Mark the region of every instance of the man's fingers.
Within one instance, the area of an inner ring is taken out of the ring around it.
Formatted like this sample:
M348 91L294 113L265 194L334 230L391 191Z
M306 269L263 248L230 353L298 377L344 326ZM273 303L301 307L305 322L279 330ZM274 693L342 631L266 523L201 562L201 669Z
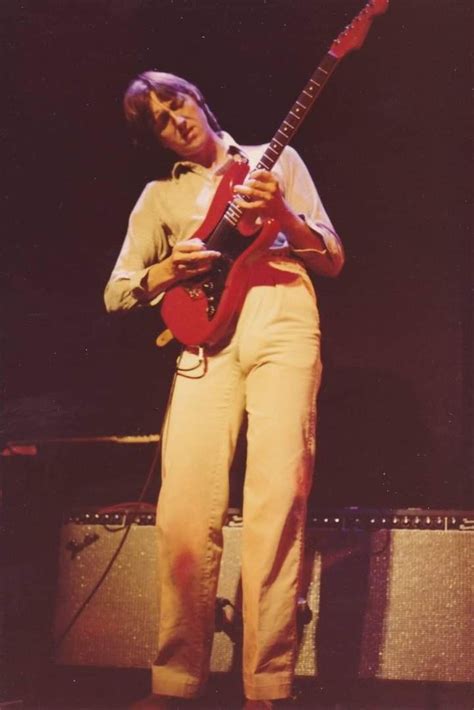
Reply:
M196 252L202 252L206 250L205 243L198 238L192 238L177 243L172 250L175 252L181 252L185 253Z
M270 171L262 169L255 169L250 172L248 176L248 180L254 179L255 180L261 180L264 182L274 181L275 179L274 175Z
M188 278L205 273L211 268L214 261L221 256L220 252L213 250L207 250L203 247L203 243L199 240L194 240L194 247L196 243L200 242L200 247L198 244L198 250L193 249L180 251L177 244L173 251L173 268L176 274L183 278ZM188 241L186 245L190 245Z
M195 274L206 270L211 267L211 262L207 261L205 262L199 262L201 263L196 262L180 263L176 265L176 269L181 273L186 272Z
M267 205L267 200L263 199L247 201L242 198L237 197L235 200L236 205L241 208L245 210L260 210L264 209Z
M204 250L196 252L179 252L174 254L174 261L177 263L182 263L186 264L195 263L199 263L208 260L213 260L221 256L220 252L212 250Z
M198 261L215 259L222 255L218 251L206 249L205 245L199 238L194 238L177 243L174 247L172 254L174 264L185 263L196 260Z
M262 185L254 184L250 183L249 185L236 186L234 189L235 194L249 197L252 200L258 199L265 200L269 200L274 194Z
M208 260L202 261L195 260L182 263L175 264L175 269L176 273L185 278L192 277L198 275L203 274L210 270L212 266L212 260Z

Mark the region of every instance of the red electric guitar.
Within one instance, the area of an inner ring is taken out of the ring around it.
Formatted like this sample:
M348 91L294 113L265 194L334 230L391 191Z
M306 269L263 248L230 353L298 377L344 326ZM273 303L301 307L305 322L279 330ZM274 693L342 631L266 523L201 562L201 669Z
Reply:
M244 212L233 201L233 185L243 183L249 170L248 164L244 161L234 163L222 179L204 221L194 235L207 243L206 247L222 254L208 273L171 288L166 292L162 305L162 318L175 338L186 346L214 346L223 342L231 335L248 289L247 270L254 259L273 244L279 229L275 220L267 220L256 236L246 237L240 233L237 225ZM362 46L374 17L385 12L390 0L370 0L347 28L338 36L302 91L273 137L257 165L258 169L271 170L285 147L293 137L340 60L351 51Z

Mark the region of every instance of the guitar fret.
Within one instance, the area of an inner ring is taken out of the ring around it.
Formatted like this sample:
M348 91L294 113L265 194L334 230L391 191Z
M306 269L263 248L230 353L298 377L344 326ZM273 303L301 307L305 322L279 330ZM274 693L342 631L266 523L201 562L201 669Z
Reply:
M261 159L260 161L267 170L271 170L271 169L273 166L273 164L267 165L264 160L265 156L265 154Z
M237 221L230 216L226 212L223 217L228 223L235 227L237 223Z
M292 129L295 127L285 119L283 122L285 124L291 128Z
M321 88L321 84L320 84L313 79L310 79L310 83L311 82L320 88Z
M300 116L295 113L294 113L291 109L289 113L294 116L297 120L300 120Z
M275 155L279 156L279 154L280 154L278 150L274 149L270 144L267 149L267 150L271 150L271 151L276 154Z
M315 97L307 91L306 92L306 88L302 93L306 94L308 96L312 99Z
M306 106L298 100L295 102L305 110L307 110L307 106Z
M276 143L283 148L284 146L285 145L280 142L275 138L272 139L274 143Z
M318 67L318 71L320 71L325 74L328 75L328 71L327 71L320 66Z

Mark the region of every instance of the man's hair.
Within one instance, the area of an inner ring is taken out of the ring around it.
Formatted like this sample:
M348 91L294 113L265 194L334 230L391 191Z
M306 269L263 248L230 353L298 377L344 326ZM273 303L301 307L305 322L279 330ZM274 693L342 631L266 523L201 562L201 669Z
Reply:
M147 152L152 152L159 161L170 162L170 151L165 150L161 145L154 132L154 117L150 105L150 95L154 93L162 101L168 101L172 99L178 94L185 94L192 97L204 112L211 128L219 135L222 131L216 118L209 108L201 92L196 86L184 79L173 74L151 70L142 73L130 82L124 96L123 105L126 120L131 130L133 143ZM172 163L176 160L175 154Z

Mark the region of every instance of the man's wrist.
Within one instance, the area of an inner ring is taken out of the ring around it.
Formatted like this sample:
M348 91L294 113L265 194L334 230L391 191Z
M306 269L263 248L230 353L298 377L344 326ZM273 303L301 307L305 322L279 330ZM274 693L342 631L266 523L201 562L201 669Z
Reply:
M276 219L281 229L285 234L289 234L296 229L301 226L304 222L285 202L284 205L276 217Z
M153 298L174 283L180 279L174 272L172 258L168 256L166 259L151 266L144 278L142 282L143 287L149 299Z

